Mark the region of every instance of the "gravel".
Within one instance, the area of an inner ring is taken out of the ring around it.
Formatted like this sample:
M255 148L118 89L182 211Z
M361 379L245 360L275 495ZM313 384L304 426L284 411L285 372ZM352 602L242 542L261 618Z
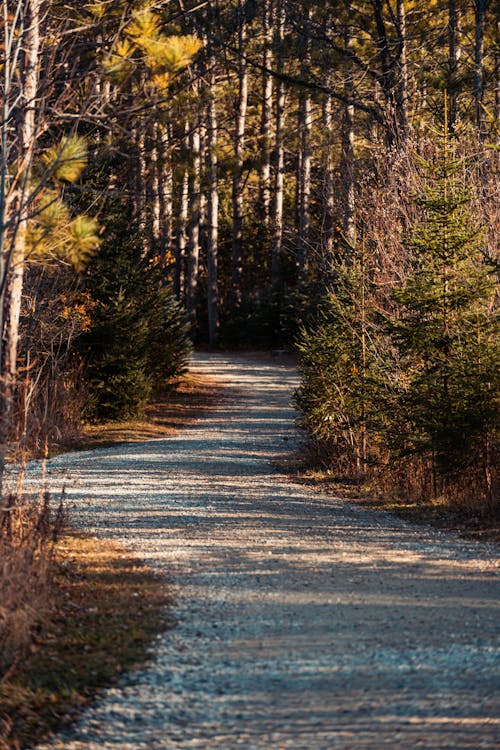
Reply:
M147 666L126 676L116 687L106 690L71 729L38 748L71 750L248 749L341 750L498 748L500 744L499 557L497 546L464 541L452 533L411 525L385 512L372 511L293 483L274 468L276 459L291 451L298 441L290 399L298 378L294 368L279 360L252 355L200 354L194 358L193 369L218 378L224 386L220 403L177 437L60 456L49 462L49 478L54 489L65 483L74 520L94 533L117 539L163 573L175 596L176 628L157 639Z

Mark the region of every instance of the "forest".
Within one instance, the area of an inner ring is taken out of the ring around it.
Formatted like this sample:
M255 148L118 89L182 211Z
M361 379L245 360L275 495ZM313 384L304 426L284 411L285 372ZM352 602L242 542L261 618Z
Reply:
M297 352L302 384L294 396L301 423L310 437L312 459L334 476L416 500L441 497L472 514L498 514L498 288L500 56L498 10L492 0L99 0L72 5L60 0L2 0L0 27L0 276L1 476L12 461L47 452L47 445L77 435L83 422L130 419L186 369L192 347L216 349L285 349ZM4 547L12 546L13 498L7 486Z

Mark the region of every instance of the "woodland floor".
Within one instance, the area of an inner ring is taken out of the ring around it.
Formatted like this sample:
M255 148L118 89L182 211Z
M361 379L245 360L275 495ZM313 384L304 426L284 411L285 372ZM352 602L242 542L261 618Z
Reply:
M299 447L290 398L298 378L291 364L251 355L196 355L193 372L219 380L218 402L182 433L58 456L49 462L49 475L55 488L65 483L73 520L87 530L120 543L165 577L176 627L158 637L147 666L129 674L86 709L75 727L39 748L127 750L186 748L209 750L292 748L298 750L459 749L497 748L500 742L499 547L461 539L458 534L410 524L384 511L367 509L295 482L275 467Z

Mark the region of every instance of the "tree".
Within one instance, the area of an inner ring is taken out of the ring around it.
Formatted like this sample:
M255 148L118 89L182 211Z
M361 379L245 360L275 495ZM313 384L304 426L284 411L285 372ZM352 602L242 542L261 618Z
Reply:
M449 138L445 127L445 132L435 136L439 143L435 162L424 161L427 187L418 199L424 217L413 229L408 240L412 269L406 281L394 289L394 297L398 304L398 316L391 327L401 360L403 378L401 383L400 406L406 423L405 450L420 455L431 455L437 476L446 480L476 466L482 467L484 493L492 503L495 491L491 475L494 426L497 415L498 317L494 310L494 271L481 252L481 232L469 213L470 195L463 185L468 166L456 153L456 148ZM401 443L401 434L395 442Z

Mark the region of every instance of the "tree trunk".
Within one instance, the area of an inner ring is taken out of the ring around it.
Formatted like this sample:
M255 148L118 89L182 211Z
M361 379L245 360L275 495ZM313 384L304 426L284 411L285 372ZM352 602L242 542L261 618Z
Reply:
M147 194L148 167L146 159L146 139L145 124L139 121L137 129L136 150L136 176L135 195L133 199L135 210L135 214L138 223L139 233L143 256L147 255L151 232L148 228L149 222Z
M450 132L453 132L457 116L457 88L458 64L460 53L458 38L459 26L459 15L456 0L448 0L448 43L449 71L448 92L450 105L449 108L449 120Z
M276 88L276 116L274 162L275 175L274 180L273 225L273 238L271 268L271 280L273 291L278 292L282 286L281 267L281 262L283 238L283 198L285 165L284 150L284 135L286 92L283 80L279 77ZM277 61L276 66L279 74L283 74L283 45L285 30L285 7L284 0L278 0L276 31L276 49Z
M323 124L325 141L325 153L324 160L325 170L324 175L323 200L324 204L322 249L324 258L328 267L333 255L334 244L335 214L335 166L333 150L333 131L332 100L331 96L326 95L323 102L322 120Z
M396 119L398 131L397 138L399 144L404 145L407 140L409 132L408 103L408 79L407 46L406 17L405 0L397 0L396 8L397 31L399 39L399 58L397 67L395 93Z
M209 186L208 190L207 243L207 301L209 345L216 348L218 341L218 329L219 325L218 312L218 208L219 204L218 185L218 165L217 148L218 128L216 102L216 58L212 53L209 58L209 85L207 143L208 171Z
M189 181L189 216L188 239L187 266L186 293L186 309L188 321L193 329L196 324L196 310L198 282L200 243L200 200L201 192L200 171L201 167L200 152L200 128L198 122L190 134L190 145L192 158L191 173Z
M265 0L264 6L263 25L264 37L263 41L264 45L263 63L264 69L262 83L262 108L260 128L261 144L261 162L259 180L259 199L262 215L262 225L265 235L269 229L271 214L271 187L270 183L271 173L271 138L273 95L273 76L266 71L271 69L273 60L272 43L273 28L272 15L272 5L271 0Z
M479 137L482 141L486 136L486 131L485 114L483 108L484 76L484 45L485 23L487 0L474 0L475 8L475 34L474 57L474 93L476 124Z
M299 110L300 149L301 153L299 178L300 186L299 193L300 197L299 208L299 237L298 270L299 279L303 280L307 271L309 242L310 222L311 176L311 133L312 123L311 100L309 90L305 90L301 96ZM310 72L310 51L309 24L312 16L312 12L309 8L306 15L307 23L304 56L304 62L302 66L302 77L306 80Z
M174 289L175 296L180 302L185 302L186 294L186 274L185 269L187 238L187 228L189 204L189 171L188 166L184 165L180 187L180 194L177 219L176 234ZM184 146L186 154L189 152L189 123L185 122L185 127Z
M248 95L248 77L245 45L246 41L246 29L244 15L244 0L238 0L237 16L238 20L238 49L239 53L238 72L238 95L234 141L235 164L234 165L232 190L233 212L232 265L232 289L233 305L235 309L240 307L242 299L243 242L243 174L245 130Z
M19 336L19 325L24 276L28 209L26 203L29 198L32 160L36 139L36 111L39 80L39 57L41 41L40 30L40 18L41 0L27 0L23 31L24 51L22 87L22 100L19 131L19 152L23 173L23 185L19 192L17 203L18 218L12 258L12 269L9 288L8 315L6 336L7 342L7 394L6 411L10 411L12 404L11 400L17 372L17 359Z
M153 125L153 137L150 144L151 162L150 194L151 216L150 228L151 230L151 247L152 251L155 256L160 256L160 251L162 240L162 233L161 229L162 223L162 158L161 127L158 125Z
M343 232L347 247L346 250L349 255L355 244L355 196L354 173L354 106L348 102L344 107L342 123L342 140L341 171L343 206ZM346 96L351 97L353 88L352 77L352 72L349 65L344 75L345 91ZM345 29L345 46L347 50L352 47L353 35L349 21L347 21ZM347 2L347 19L350 14L350 2Z
M167 265L171 260L170 253L171 249L173 226L173 175L171 159L169 151L170 145L170 126L168 125L159 125L158 139L159 157L158 164L159 184L158 189L160 217L159 218L159 229L160 233L159 244L159 250L160 260L163 276L166 277Z

